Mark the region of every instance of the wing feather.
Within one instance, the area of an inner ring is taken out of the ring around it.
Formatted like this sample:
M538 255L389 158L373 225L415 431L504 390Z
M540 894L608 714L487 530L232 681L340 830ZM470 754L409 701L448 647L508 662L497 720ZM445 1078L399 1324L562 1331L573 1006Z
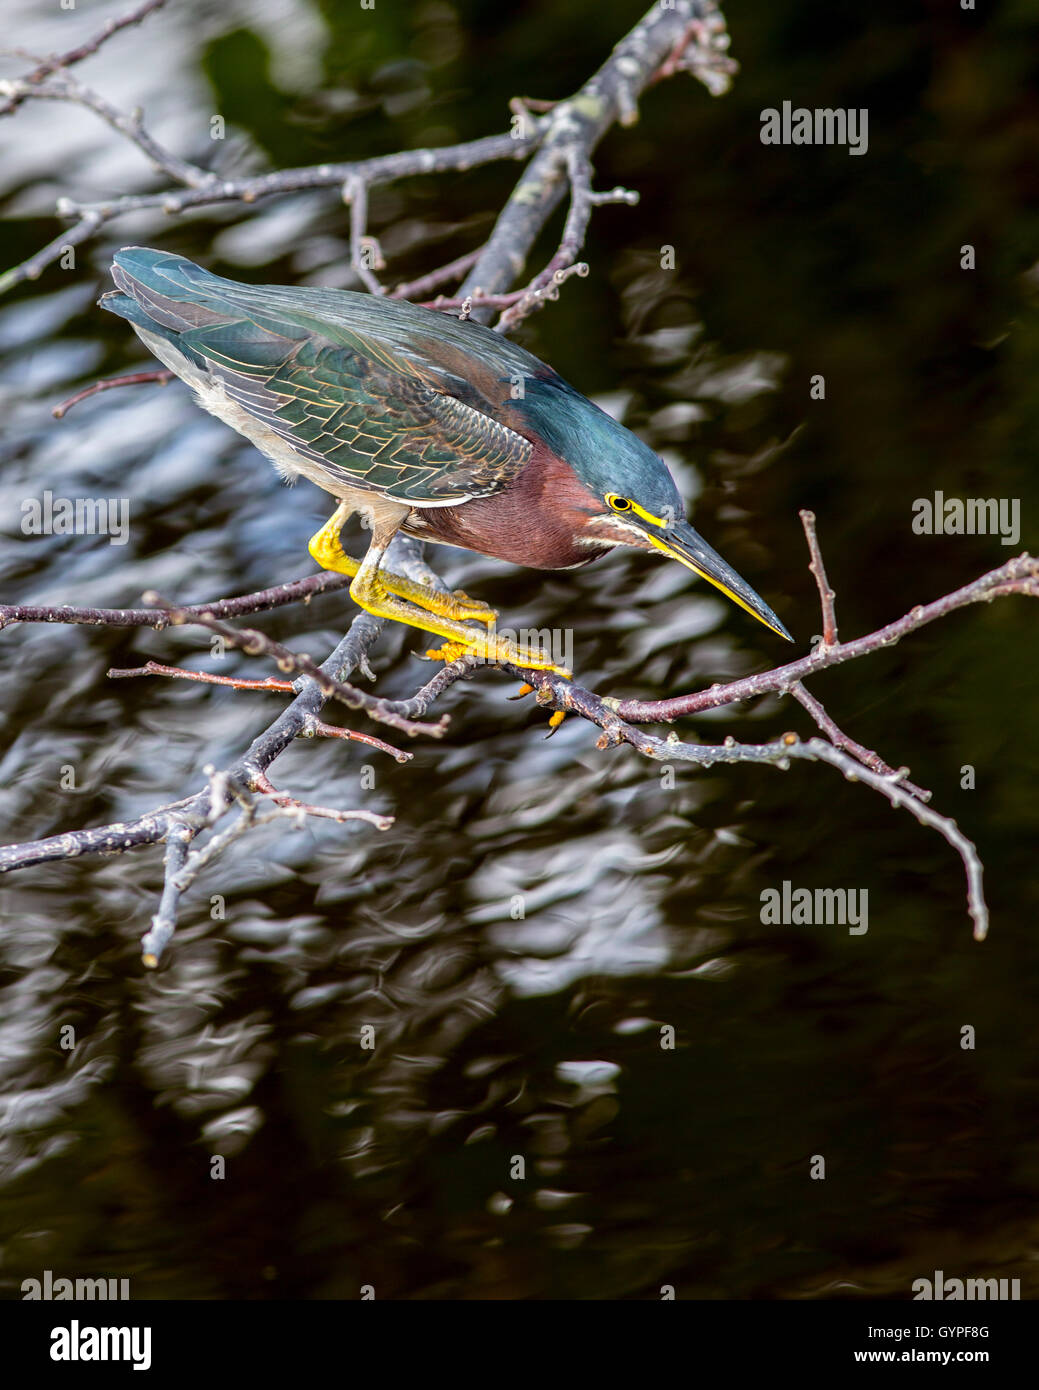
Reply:
M302 341L290 341L252 323L239 322L188 330L178 336L196 360L201 358L229 397L276 433L290 447L328 475L329 480L417 503L444 503L493 494L510 481L529 460L533 446L528 439L475 408L433 386L417 374L394 365L384 350L361 351L308 336Z

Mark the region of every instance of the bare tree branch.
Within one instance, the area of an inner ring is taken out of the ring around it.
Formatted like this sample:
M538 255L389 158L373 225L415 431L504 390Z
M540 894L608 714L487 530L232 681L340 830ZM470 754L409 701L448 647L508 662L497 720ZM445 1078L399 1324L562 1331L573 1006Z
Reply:
M790 693L809 713L834 746L843 749L864 765L884 777L897 781L921 801L929 802L932 796L931 792L917 786L908 780L909 768L891 769L875 751L867 749L844 733L836 724L819 701L806 690L798 681L790 689Z
M114 627L147 627L160 632L172 624L168 612L152 608L130 609L114 609L65 605L0 605L0 629L19 623L54 623ZM216 618L231 618L274 609L303 600L306 604L317 594L341 590L351 582L348 576L327 571L235 598L221 599L202 604L182 606L181 611L193 618L204 612Z
M886 798L893 807L907 809L920 823L938 832L961 855L967 879L967 903L976 941L984 940L988 929L988 913L982 886L983 868L975 846L961 831L954 820L940 815L925 803L930 794L906 781L909 768L890 769L878 755L844 736L819 702L796 681L783 680L768 687L794 694L833 740L830 744L816 738L803 742L795 732L766 745L742 745L729 736L721 745L697 745L681 741L674 731L663 739L642 731L622 717L627 705L634 705L643 722L650 722L639 703L605 699L549 673L510 669L534 690L538 703L560 711L573 712L604 730L596 745L601 749L626 743L645 756L661 761L684 761L703 767L748 762L789 770L792 760L823 762L841 771L848 780L862 782ZM974 597L951 603L943 599L925 609L918 606L899 623L880 630L883 634L902 627L901 636L968 602L1015 593L1039 598L1039 563L1025 555L945 598L952 599L975 590ZM891 642L875 640L879 633L843 646L844 659L865 655ZM1011 581L986 584L1023 560L1029 562L1027 569ZM811 515L805 525L813 557L819 552ZM744 694L715 699L703 709L734 703ZM717 696L746 684L738 681L727 687L714 687L706 694ZM680 697L675 701L657 702L670 706L696 701L697 697ZM785 668L764 674L763 679L778 677Z
M554 294L567 275L579 273L579 257L593 207L608 201L633 202L630 191L593 192L590 155L610 125L635 120L639 95L654 82L677 71L691 71L716 92L724 90L735 67L728 55L724 22L711 0L676 0L672 6L655 5L576 95L562 102L521 102L524 129L439 150L407 151L370 160L269 173L256 178L222 181L162 150L133 118L126 118L63 70L97 49L105 34L62 59L45 60L26 78L2 88L14 106L31 98L69 100L97 113L154 159L180 189L90 204L61 201L58 214L76 219L70 231L0 279L0 289L39 274L71 242L82 242L110 219L149 207L171 212L232 200L250 201L304 188L337 187L350 206L351 264L373 293L385 292L374 271L382 256L366 229L368 189L406 175L462 169L497 159L531 157L485 246L396 289L396 296L428 292L465 275L455 298L434 303L485 318L495 306L504 310L498 329L511 328ZM7 605L0 607L0 628L19 622L69 622L121 627L199 624L247 653L272 659L295 682L212 677L151 663L139 670L247 688L297 692L292 702L228 769L207 769L207 784L194 794L130 821L0 848L0 872L91 854L116 854L153 844L166 843L164 886L155 918L142 943L144 964L156 966L173 933L182 896L202 869L251 828L279 817L299 825L310 815L342 822L356 818L384 829L390 820L374 813L309 805L274 787L267 771L297 737L360 737L401 760L408 755L374 738L325 724L319 716L329 698L414 735L440 736L447 722L418 722L450 687L489 666L469 655L444 665L410 700L378 700L347 682L353 670L368 671L367 658L383 622L363 612L321 666L255 630L230 628L224 620L271 609L347 585L345 575L320 574L245 596L190 607L164 603L164 611ZM842 644L837 637L833 594L823 564L811 513L801 513L823 611L823 640L810 655L769 672L660 702L607 699L553 674L503 665L547 709L576 715L600 728L599 748L627 744L645 757L706 767L746 762L786 770L796 761L820 762L864 784L938 833L957 850L966 868L968 908L978 940L988 930L981 864L974 846L952 821L927 806L929 794L843 732L802 682L825 668L869 654L968 604L1016 594L1039 597L1039 563L1026 554L867 636ZM830 740L788 732L768 743L703 745L646 733L638 724L665 722L769 693L792 694ZM521 290L511 290L548 218L569 191L569 205L556 252ZM398 535L387 564L414 579L444 587L421 559L421 547ZM159 7L156 0L117 22L111 33ZM214 826L235 809L238 816L220 832Z
M411 281L398 284L390 293L390 297L417 300L446 283L461 279L464 275L477 261L482 251L482 247L465 254L446 264Z
M110 668L106 673L109 679L130 679L151 676L160 676L183 679L198 683L217 685L244 691L293 694L295 690L294 682L272 678L253 680L185 669L151 661L141 667L129 669ZM413 755L371 735L314 720L303 733L313 736L336 738L359 742L390 755L400 764L411 760Z
M413 737L422 734L440 738L447 727L446 717L436 724L425 724L413 721L412 714L423 712L419 695L407 701L391 701L375 697L327 673L305 653L295 653L256 629L236 629L220 621L208 610L190 612L173 604L153 591L144 594L145 602L164 608L172 625L197 624L220 636L226 644L252 656L261 655L272 658L280 670L306 676L316 683L322 695L338 701L350 709L362 710L375 720L395 728Z
M917 605L903 617L866 636L827 647L820 643L809 655L772 670L724 684L716 684L700 692L656 701L618 700L608 702L621 718L636 723L670 722L681 717L771 693L789 694L794 684L821 671L893 645L912 632L963 607L1009 595L1039 596L1039 561L1025 552L993 571L927 605Z
M366 235L367 217L367 186L363 179L353 174L343 183L342 200L350 206L350 238L351 266L369 292L380 296L386 291L374 273L374 268L384 268L385 264L377 239Z
M699 20L715 57L727 46L725 22L713 0L676 0L672 7L655 6L615 48L607 61L571 99L548 104L549 110L540 127L538 148L506 204L481 255L464 281L460 294L495 294L505 291L521 271L538 234L567 191L568 176L584 180L587 160L607 130L617 122L630 126L637 118L637 98L651 83L677 44L688 45L691 24ZM583 189L577 188L557 256L560 268L571 266L583 239L572 245L584 214ZM532 282L526 289L532 294L531 308L544 301L547 286L538 291ZM720 84L707 84L716 96L727 90L728 77ZM495 327L515 326L519 319L514 315L509 324ZM725 59L730 72L736 66ZM585 186L590 194L590 174Z
M128 27L137 25L152 13L165 5L166 0L147 0L120 18L108 20L97 35L62 55L41 60L38 66L23 80L30 84L37 85L54 72L74 65L97 52L101 46L117 33ZM0 106L0 116L11 114L25 97L12 98Z
M581 717L600 728L599 749L626 744L655 761L684 761L703 768L746 762L789 770L793 761L823 762L882 795L894 807L908 810L921 824L938 832L959 853L966 871L968 909L978 941L986 936L989 921L982 886L983 869L975 847L954 822L925 804L931 794L907 781L908 768L891 769L879 756L843 734L818 701L795 680L771 685L794 695L833 741L803 740L792 731L767 744L743 744L730 737L717 746L682 742L674 731L662 739L621 718L625 702L608 699L553 674L501 664L501 668L525 682L520 694L533 691L539 705ZM168 938L166 933L185 881L187 845L228 809L219 796L229 787L269 793L265 770L287 743L284 735L292 728L292 737L316 733L316 709L330 693L354 708L369 707L370 696L358 707L353 686L341 697L333 670L343 671L340 661L356 664L378 631L378 622L365 613L295 702L234 768L210 780L210 786L196 797L161 808L138 821L53 837L25 845L0 848L0 872L89 853L112 854L165 840L175 830L176 847L167 855L167 881L146 963L156 962ZM930 606L917 606L898 623L841 648L844 660L867 654L888 643L875 641L879 635L903 627L902 636L943 614L930 611L941 605L946 613L988 594L1039 596L1039 564L1026 555ZM446 665L409 701L377 702L407 720L423 714L451 685L489 664L467 656ZM266 655L293 670L308 668L308 660L250 630L228 629L202 614L195 620L251 653ZM281 808L351 820L356 815L303 807L281 793ZM204 862L255 823L252 811L245 824L235 823ZM747 697L738 694L727 699L713 699L708 708ZM415 725L417 731L431 733L444 725ZM187 610L168 608L171 622ZM393 562L397 568L407 568L407 558ZM1011 567L1017 567L1016 577L1006 577ZM973 598L947 602L972 592ZM717 697L725 686L706 693ZM772 671L754 681L779 675ZM365 631L365 620L376 629Z
M377 243L366 234L368 189L413 174L459 171L505 158L524 158L539 149L498 220L490 239L476 256L460 295L488 296L503 292L519 273L537 235L570 184L572 201L559 247L550 262L508 307L509 318L497 326L504 332L555 294L569 274L584 273L577 260L592 206L607 201L635 202L638 194L620 189L601 194L592 193L589 155L615 120L629 125L636 118L638 94L660 77L664 63L692 72L716 94L725 90L735 65L726 55L726 26L713 0L674 0L670 6L655 5L616 48L610 58L571 100L559 102L524 102L524 120L509 133L443 148L401 152L368 160L270 172L259 176L225 180L166 151L148 132L138 115L123 113L72 77L59 59L22 79L0 83L0 92L16 105L28 99L71 101L93 111L134 144L180 187L173 191L121 197L91 204L59 199L57 215L75 219L73 226L29 259L0 276L0 293L23 280L35 279L69 247L87 241L104 223L130 212L156 208L170 214L227 201L251 202L278 194L322 187L338 188L351 209L351 265L362 281L374 294L384 292L364 251L381 260ZM675 53L687 54L694 38L700 64L675 62ZM136 22L150 11L144 7L117 25ZM536 104L549 112L540 121L529 113ZM83 47L82 57L95 50L104 36Z
M91 111L139 149L157 171L192 189L206 189L220 182L219 176L180 158L164 147L148 132L139 113L128 114L119 110L105 98L80 82L69 73L58 70L42 83L16 79L0 80L0 94L17 103L28 99L69 102Z

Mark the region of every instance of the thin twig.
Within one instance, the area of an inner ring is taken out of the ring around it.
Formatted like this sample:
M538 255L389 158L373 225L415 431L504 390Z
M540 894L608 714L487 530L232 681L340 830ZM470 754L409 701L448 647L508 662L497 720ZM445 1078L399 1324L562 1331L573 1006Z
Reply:
M729 89L733 75L739 71L739 65L727 55L729 35L720 12L708 10L702 17L693 19L677 41L672 52L653 76L653 83L672 77L679 72L687 72L704 84L713 95L721 95Z
M1039 561L1025 552L985 575L927 605L917 605L903 617L863 637L827 647L820 643L809 655L772 670L689 694L657 701L609 700L610 706L623 719L635 723L670 722L674 719L771 693L789 693L794 684L829 668L894 645L907 635L963 607L1009 595L1039 597Z
M341 823L345 823L352 820L365 820L379 829L388 829L394 822L394 817L361 810L340 810L305 803L290 795L277 789L265 774L258 774L254 781L254 785L257 791L277 805L302 815L328 819Z
M87 241L103 224L128 214L155 209L173 216L188 210L230 202L253 203L283 194L318 189L342 189L352 177L360 179L367 188L415 175L462 171L500 160L525 158L538 143L538 131L529 140L516 140L506 134L481 138L454 146L405 151L361 161L285 169L254 176L212 180L204 186L144 194L129 194L93 203L83 203L64 197L57 202L56 216L74 219L74 225L26 260L0 275L0 294L25 280L34 280L70 246Z
M33 255L12 269L0 275L0 294L18 283L37 280L47 267L62 256L68 248L74 247L90 239L107 219L100 213L95 211L84 211L73 226L60 234Z
M393 757L396 762L403 764L413 760L414 754L407 750L399 749L372 735L330 724L317 718L309 719L301 732L300 737L319 737L359 742L377 749Z
M293 682L273 678L257 679L223 676L149 661L143 667L126 669L110 668L106 674L109 679L125 679L154 676L184 679L194 682L227 687L253 692L272 692L293 694L295 688ZM388 754L400 763L411 761L413 754L396 748L375 736L339 726L331 725L319 720L311 720L302 735L344 739L359 742Z
M478 308L501 309L515 304L527 294L526 290L514 291L499 295L486 295L478 290L461 298L439 295L432 300L419 301L422 307L448 312L460 310L467 303Z
M106 41L125 28L141 23L147 16L165 5L166 0L146 0L141 4L119 19L109 19L97 35L65 53L42 60L35 70L23 80L36 85L57 70L71 67L97 52ZM11 113L25 98L12 98L0 106L0 116Z
M144 666L136 668L111 668L105 673L109 679L127 679L151 676L159 676L184 679L195 682L225 686L241 690L293 693L293 684L289 681L272 678L254 680L217 675L148 661Z
M160 144L145 127L139 114L126 114L100 95L63 70L57 70L46 80L38 84L24 79L0 79L0 94L15 102L29 99L69 102L91 111L139 149L157 171L167 174L173 180L189 189L207 189L220 183L219 176L177 156Z
M180 897L183 890L178 878L186 865L189 847L197 831L192 825L180 820L169 827L166 836L166 852L164 858L164 884L158 908L152 920L150 929L141 940L141 962L148 968L156 968L163 952L175 930Z
M360 819L383 831L393 824L393 817L363 810L342 811L309 805L277 791L263 772L255 773L247 790L234 782L227 772L216 772L211 766L204 769L209 780L210 800L205 816L182 814L171 823L167 833L167 848L164 863L164 885L158 909L141 943L142 963L148 969L155 969L175 930L180 899L202 870L248 830L286 815L301 829L307 815L331 819L341 823ZM194 839L223 815L236 802L240 807L240 815L228 828L211 836L206 843L195 849L190 848ZM267 809L258 813L255 797L249 793L262 794Z
M435 724L418 723L409 717L415 701L391 701L372 696L354 686L330 676L307 653L296 653L258 630L250 628L236 629L218 620L210 609L196 612L181 608L152 590L144 595L144 602L163 608L173 625L199 625L220 636L226 644L252 656L265 656L275 661L281 671L308 677L316 683L323 694L354 710L362 710L375 720L386 724L412 736L425 735L438 738L443 736L449 721L447 715Z
M816 532L816 518L814 512L803 508L798 514L802 522L810 553L809 570L815 577L820 597L823 621L822 641L825 646L834 646L838 641L838 636L835 612L835 593L829 583L823 562Z
M411 281L399 283L390 293L388 297L415 300L444 284L461 278L471 266L475 264L481 254L482 248L477 248L438 268Z
M740 744L730 736L720 745L700 745L683 742L673 733L664 739L651 735L619 718L608 701L548 673L511 669L513 674L536 686L537 703L582 716L604 730L596 746L603 749L625 742L644 755L658 761L682 760L704 768L744 762L774 766L788 771L791 759L826 763L840 770L849 781L860 781L882 795L895 807L907 809L918 821L941 834L960 855L966 871L968 911L973 922L975 939L982 940L987 933L988 917L982 889L983 869L974 844L962 834L955 821L939 815L903 784L901 772L884 775L869 768L847 752L815 737L805 742L792 732L766 745Z
M876 752L866 748L852 739L839 728L820 702L811 695L800 682L795 682L788 692L803 706L834 745L848 752L860 762L880 775L897 781L921 801L930 802L932 793L908 780L909 768L892 769Z
M20 623L53 623L127 628L144 627L160 631L170 626L171 621L167 613L153 609L116 609L62 605L0 605L0 629ZM231 618L274 609L300 601L307 603L317 594L339 591L349 585L351 577L329 571L322 572L239 597L183 606L183 611L192 616L207 612L218 618Z
M589 272L588 264L576 260L584 243L593 208L604 203L619 202L634 205L639 201L637 192L619 188L603 193L593 193L591 163L585 150L579 145L570 143L562 147L560 156L565 167L570 191L570 202L558 248L545 268L531 280L516 304L506 309L495 326L496 330L504 333L512 329L544 302L558 297L560 287L571 275L586 276Z
M69 409L93 395L124 386L150 383L165 385L175 378L175 373L167 369L141 371L116 378L100 380L88 387L81 390L52 408L52 416L57 419L62 419Z
M0 873L88 854L114 855L165 842L170 834L180 837L182 827L209 826L229 805L225 790L248 788L257 774L265 771L296 738L307 733L327 699L314 681L305 680L295 699L231 766L215 776L207 769L207 784L195 795L160 807L134 820L57 835L19 845L0 847ZM367 668L367 655L381 631L384 621L362 611L321 667L323 673L341 680L354 670ZM395 537L388 552L388 561L395 571L420 582L427 577L417 544L404 537ZM156 948L164 945L174 924L176 903L167 898L161 936L152 939L148 954L158 959ZM274 806L269 814L290 814Z
M370 292L376 295L385 294L385 288L374 273L374 269L385 268L378 240L366 234L367 218L367 185L359 175L353 174L343 182L342 200L350 206L350 238L351 266ZM372 266L367 262L369 254L372 259Z

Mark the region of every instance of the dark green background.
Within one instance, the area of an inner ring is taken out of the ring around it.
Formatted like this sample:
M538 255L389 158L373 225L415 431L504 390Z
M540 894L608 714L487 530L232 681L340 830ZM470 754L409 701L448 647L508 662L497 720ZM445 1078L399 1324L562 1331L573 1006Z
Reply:
M594 730L573 719L547 744L544 719L492 674L450 693L451 733L404 768L358 745L302 742L274 767L275 781L309 800L392 811L394 828L266 829L210 869L190 893L166 970L143 974L137 950L162 884L159 853L33 869L0 885L1 1285L11 1295L30 1274L130 1276L133 1297L358 1297L528 1298L678 1297L906 1297L917 1277L1018 1277L1035 1293L1037 880L1035 607L1017 598L971 609L812 683L839 724L932 790L983 854L991 939L972 942L960 862L943 840L827 768L678 770L674 790L630 750L596 751ZM861 634L999 565L1016 552L993 538L913 535L912 502L934 494L1021 499L1021 549L1037 548L1037 45L1028 4L837 7L803 0L737 0L728 13L740 76L721 100L683 76L647 92L637 127L612 131L596 157L598 187L636 187L641 204L597 211L585 251L592 270L524 328L520 339L590 396L628 393L625 422L671 453L700 529L777 609L804 649L820 622L797 509L815 509L844 637ZM144 365L136 339L93 305L113 249L129 241L167 247L245 280L349 284L346 212L330 194L292 202L109 225L69 273L56 268L0 305L3 402L0 580L5 601L134 603L149 586L188 601L258 588L309 571L305 545L328 505L308 483L286 492L256 452L197 410L181 385L108 393L52 423L49 405L97 376ZM183 6L114 41L87 80L121 63L191 156L230 171L364 156L502 130L509 95L560 97L574 91L641 14L639 4L324 4L313 42L289 42L293 8L254 7L255 29L201 3ZM135 634L43 627L2 633L2 839L18 840L132 815L197 788L204 764L224 765L274 716L279 697L104 677L149 658L260 677L260 663L211 657L202 633ZM772 664L788 653L748 616L707 596L685 572L635 555L554 577L441 551L447 577L500 606L509 625L574 628L578 676L601 693L664 696ZM482 241L518 173L513 164L377 190L370 208L395 280L427 270ZM38 174L8 184L5 262L20 260L58 232L47 200L155 187L132 152L100 167L63 159L26 106L3 133L39 143ZM131 544L21 535L21 500L53 493L131 497ZM783 103L869 108L869 152L760 145L760 110ZM869 933L760 923L760 893L782 883L869 891ZM812 726L799 707L771 702L682 724L686 737L757 739ZM336 596L264 619L265 631L323 655L349 618L348 600ZM394 630L376 649L380 693L404 696L426 677L415 634ZM161 71L175 50L193 75L182 100ZM282 43L314 65L295 79L278 64ZM75 41L113 11L81 4ZM223 145L207 138L212 113L229 122ZM567 1062L609 1064L575 1082ZM826 1156L826 1182L809 1180L811 1155ZM210 1179L211 1154L227 1154L227 1178ZM378 1028L374 1053L357 1043L364 1023ZM977 247L977 270L959 269L963 244ZM677 270L660 270L660 246L675 246ZM225 896L226 920L210 919L210 894ZM80 791L58 789L70 763Z

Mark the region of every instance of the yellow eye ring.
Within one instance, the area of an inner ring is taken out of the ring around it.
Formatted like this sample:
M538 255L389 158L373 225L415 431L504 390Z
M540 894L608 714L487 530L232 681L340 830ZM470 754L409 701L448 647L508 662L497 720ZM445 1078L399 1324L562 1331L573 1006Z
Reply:
M631 501L616 494L608 494L606 498L607 502L614 511L621 512L631 511L632 507Z

